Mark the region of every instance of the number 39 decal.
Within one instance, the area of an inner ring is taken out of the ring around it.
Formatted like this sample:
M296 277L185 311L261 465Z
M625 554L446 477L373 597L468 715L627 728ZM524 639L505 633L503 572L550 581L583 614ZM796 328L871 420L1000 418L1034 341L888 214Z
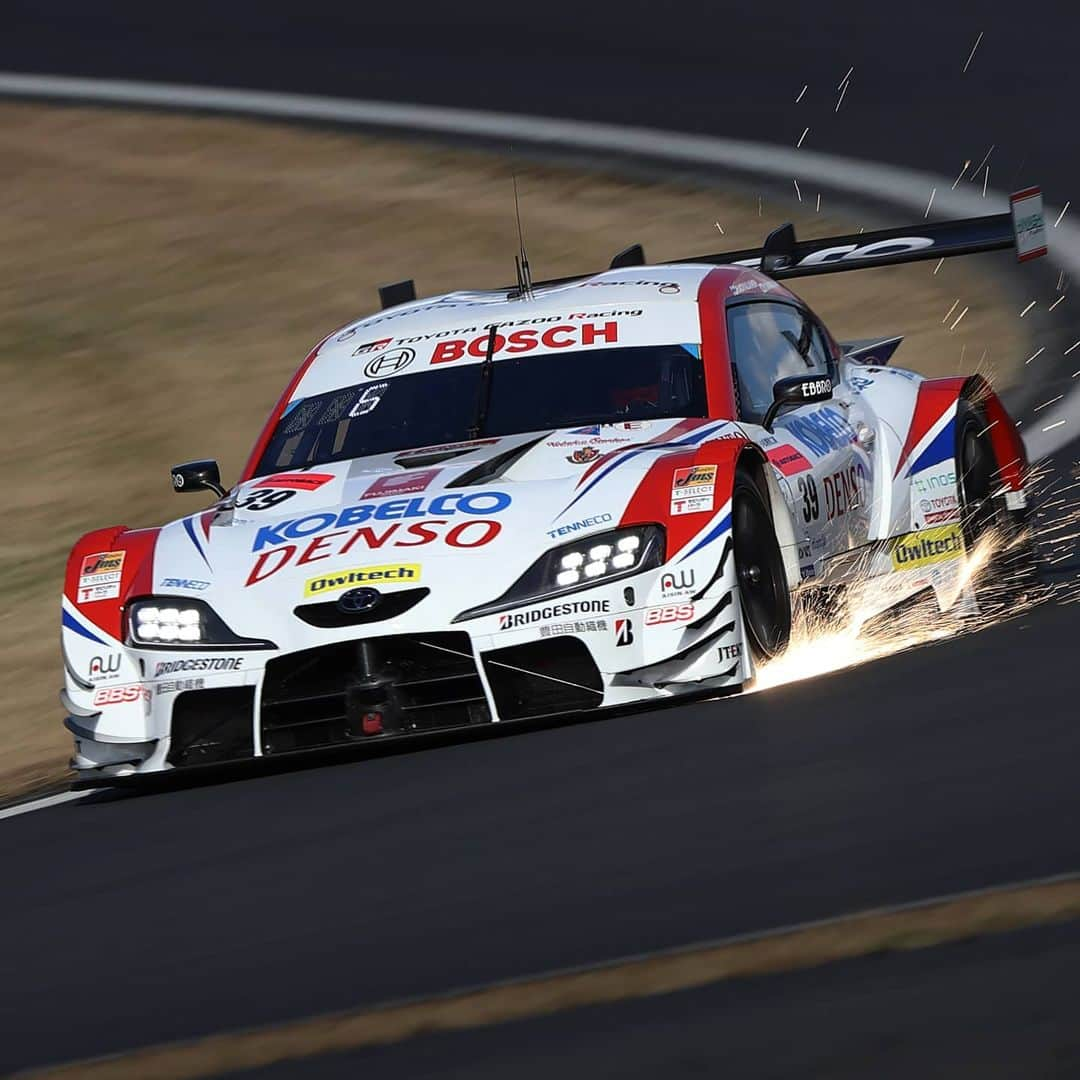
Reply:
M245 498L236 500L236 507L251 511L259 511L268 510L279 505L296 494L296 490L262 488L251 491Z
M800 477L798 481L798 488L803 500L802 513L804 522L808 523L818 519L820 515L820 503L816 483L812 477Z

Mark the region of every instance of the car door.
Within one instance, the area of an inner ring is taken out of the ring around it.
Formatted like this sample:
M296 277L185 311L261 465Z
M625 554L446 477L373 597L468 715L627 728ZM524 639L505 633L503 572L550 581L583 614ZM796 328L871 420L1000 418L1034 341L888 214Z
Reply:
M758 436L789 499L799 544L799 561L804 579L819 576L822 557L867 542L870 516L871 459L859 445L850 413L851 403L836 397L831 400L786 408L775 419L772 432L760 431ZM791 302L769 299L730 304L727 314L728 336L740 421L760 426L773 397L773 386L780 378L810 374L828 377L837 386L837 363L822 327L808 309Z

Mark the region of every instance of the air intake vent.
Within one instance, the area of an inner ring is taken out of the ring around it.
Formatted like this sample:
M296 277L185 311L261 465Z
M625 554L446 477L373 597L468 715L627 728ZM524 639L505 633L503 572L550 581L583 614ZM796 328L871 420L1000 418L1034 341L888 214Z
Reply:
M507 720L530 718L593 709L603 704L603 683L598 669L586 645L577 638L566 636L483 653L484 671L492 690L500 719Z

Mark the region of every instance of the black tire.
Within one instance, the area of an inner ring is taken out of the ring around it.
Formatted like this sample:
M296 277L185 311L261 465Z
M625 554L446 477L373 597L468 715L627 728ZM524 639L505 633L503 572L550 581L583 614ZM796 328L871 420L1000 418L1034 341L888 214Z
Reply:
M791 632L791 601L784 564L768 503L754 477L747 468L740 466L737 470L733 493L732 518L734 556L742 610L750 648L756 660L761 661L777 656L787 647Z
M966 547L972 547L987 530L998 523L998 514L993 497L997 468L996 458L986 430L988 426L983 412L970 402L962 399L958 404L956 423L956 446L955 455L961 519Z
M989 426L984 413L975 403L962 398L957 409L955 455L960 506L960 518L964 533L964 541L969 551L989 529L994 529L999 534L1000 544L989 566L981 572L975 584L976 595L982 610L1003 611L1038 586L1038 577L1034 548L1025 512L1008 510L1003 498L994 494L1000 486L998 463L988 433Z

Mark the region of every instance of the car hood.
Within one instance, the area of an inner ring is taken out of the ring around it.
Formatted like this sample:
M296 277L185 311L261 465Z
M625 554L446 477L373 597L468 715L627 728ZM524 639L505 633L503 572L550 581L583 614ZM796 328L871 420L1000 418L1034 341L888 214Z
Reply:
M241 484L217 505L163 527L153 558L154 593L203 598L240 636L270 639L284 648L310 644L311 629L294 615L296 606L335 601L351 587L370 586L388 592L410 587L430 590L420 603L392 622L394 631L445 627L461 611L501 596L546 549L618 526L643 474L666 452L685 451L688 444L738 428L729 422L673 419L536 432L375 456L261 477Z

